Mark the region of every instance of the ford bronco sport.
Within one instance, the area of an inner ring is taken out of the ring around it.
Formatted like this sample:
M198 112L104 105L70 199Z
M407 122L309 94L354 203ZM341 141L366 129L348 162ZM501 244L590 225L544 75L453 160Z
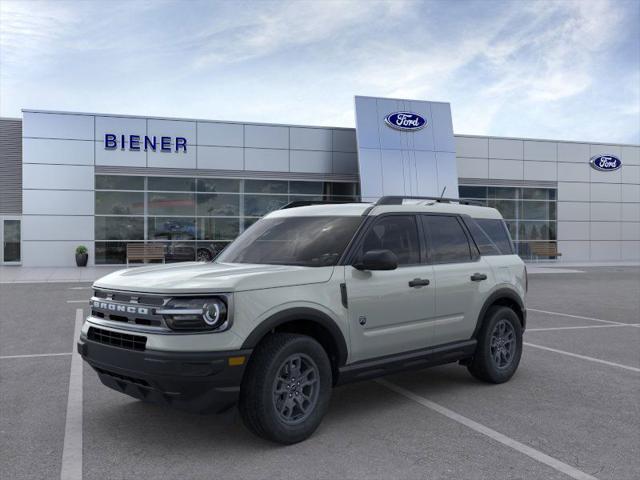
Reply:
M332 386L403 370L459 361L475 378L495 384L509 380L519 365L526 319L525 298L527 283L525 266L515 252L502 216L494 209L448 199L409 199L385 196L374 204L290 205L269 214L245 231L213 261L139 267L109 274L95 282L89 316L83 326L77 350L95 370L103 384L133 397L198 412L222 411L237 403L245 425L260 437L287 444L303 441L314 432L328 408Z

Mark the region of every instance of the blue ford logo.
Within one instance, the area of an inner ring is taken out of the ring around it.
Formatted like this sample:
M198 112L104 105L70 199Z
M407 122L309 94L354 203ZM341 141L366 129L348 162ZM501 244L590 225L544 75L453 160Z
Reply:
M385 117L385 123L392 128L405 131L416 131L424 128L427 124L427 120L418 114L407 112L396 112L390 114Z
M599 155L591 158L590 163L593 168L600 171L613 171L617 170L621 168L622 164L621 160L617 157L612 155Z

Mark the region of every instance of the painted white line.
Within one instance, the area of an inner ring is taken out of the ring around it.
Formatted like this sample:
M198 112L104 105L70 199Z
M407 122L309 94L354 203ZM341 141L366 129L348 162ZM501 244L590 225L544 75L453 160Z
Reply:
M82 457L83 441L83 362L81 357L75 350L71 360L68 400L67 407L61 471L60 480L82 480L83 459ZM80 335L83 319L83 310L77 308L76 313L73 343L74 349Z
M565 330L588 329L610 328L625 327L636 327L640 326L640 324L619 324L611 325L608 324L604 325L594 325L582 326L560 327L538 328L529 329L529 328L526 329L526 333L531 332L548 331Z
M560 350L526 342L523 342L524 345L548 351L565 355L580 359L602 364L640 373L640 368L630 366L607 361L595 358Z
M579 480L597 480L596 477L592 476L542 452L509 437L488 427L444 407L439 404L434 402L383 379L379 379L375 381L398 394L407 398L469 428L525 455L558 471L572 478Z
M83 286L78 286L74 287L69 287L70 290L89 290L93 287Z
M0 356L0 359L5 359L26 358L44 357L59 356L65 356L72 355L72 353L70 352L64 352L62 353L57 353L35 354L28 354L18 355Z
M543 313L554 315L563 316L571 318L582 319L610 324L621 325L626 325L625 323L606 320L590 317L575 315L558 312L555 312L531 308L527 308L528 311Z
M83 303L89 305L89 300L67 300L66 303L71 304L79 303Z

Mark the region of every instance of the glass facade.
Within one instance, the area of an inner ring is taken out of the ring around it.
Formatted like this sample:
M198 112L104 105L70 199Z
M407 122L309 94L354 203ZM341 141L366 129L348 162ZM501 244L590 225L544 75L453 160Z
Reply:
M212 259L231 241L262 216L295 200L334 200L351 201L359 199L359 185L354 183L311 181L263 180L220 178L155 177L112 175L97 175L95 197L95 264L126 264L126 244L136 242L160 244L165 245L166 262Z
M474 201L490 207L496 208L502 215L508 227L518 254L525 259L540 258L535 252L535 244L540 243L557 242L556 189L525 187L467 186L460 185L459 190L460 198Z

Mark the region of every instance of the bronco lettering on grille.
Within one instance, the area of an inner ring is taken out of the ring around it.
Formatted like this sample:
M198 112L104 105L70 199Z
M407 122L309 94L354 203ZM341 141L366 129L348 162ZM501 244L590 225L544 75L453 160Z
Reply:
M117 312L144 315L149 315L149 309L145 307L128 306L126 305L116 304L98 301L94 301L92 305L96 308Z

